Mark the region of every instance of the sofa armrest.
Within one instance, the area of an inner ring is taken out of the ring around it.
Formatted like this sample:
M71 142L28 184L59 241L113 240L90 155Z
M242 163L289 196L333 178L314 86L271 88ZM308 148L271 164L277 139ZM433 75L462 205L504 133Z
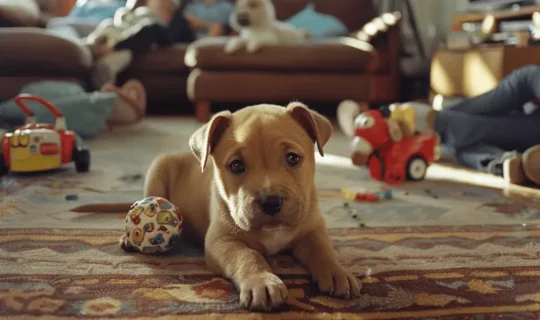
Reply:
M401 13L396 11L391 13L385 13L365 24L362 29L355 32L351 35L352 37L362 41L373 43L387 35L395 32L399 30L399 23L401 19Z
M38 73L41 71L53 71L57 73L88 73L92 65L93 59L90 50L74 40L52 34L43 29L35 28L26 28L0 28L0 65L0 69L4 72L9 72L15 70L19 72L22 70L32 73Z
M389 72L393 74L397 77L401 74L401 63L400 63L402 55L400 21L402 16L401 13L396 11L391 13L385 13L377 17L365 24L363 28L358 31L351 34L352 37L358 40L370 43L379 52L381 60L385 60L385 63L388 67Z

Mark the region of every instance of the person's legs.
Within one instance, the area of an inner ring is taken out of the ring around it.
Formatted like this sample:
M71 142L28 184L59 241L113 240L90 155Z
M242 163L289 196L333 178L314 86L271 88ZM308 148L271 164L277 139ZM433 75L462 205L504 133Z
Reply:
M524 104L532 100L540 100L540 66L530 65L517 69L500 81L496 88L481 95L476 97L463 100L450 108L450 110L479 115L498 115L507 113L512 110L522 111Z
M540 144L540 116L536 115L515 117L506 117L475 115L449 110L445 110L445 112L440 112L435 115L434 129L441 137L442 142L456 149L460 149L479 144L489 144L507 150L514 150L523 151L535 145Z
M505 160L514 157L518 154L516 151L508 152L505 150L495 146L486 144L477 144L465 148L457 149L455 153L456 159L459 163L461 165L475 169L484 172L500 176L503 176L503 164Z
M529 180L540 185L540 115L509 117L472 115L461 112L441 112L435 116L435 131L441 135L441 141L456 150L456 158L463 164L482 171L500 175L502 166L502 175L509 183L521 184ZM514 150L508 153L503 150Z

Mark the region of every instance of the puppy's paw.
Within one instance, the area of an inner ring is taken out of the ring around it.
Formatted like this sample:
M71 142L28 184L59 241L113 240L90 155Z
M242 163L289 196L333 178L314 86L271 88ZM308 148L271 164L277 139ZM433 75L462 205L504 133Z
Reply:
M126 252L136 252L136 250L131 244L128 240L127 236L125 235L124 235L120 237L119 242L120 247Z
M246 46L246 51L249 53L254 53L260 50L261 46L260 43L259 43L255 41L250 41L252 42L248 42Z
M229 41L226 44L224 49L225 53L229 54L233 54L240 50L242 48L243 44L243 43L240 39L234 38Z
M288 292L286 286L280 278L273 274L268 272L266 272L246 278L240 285L240 304L244 307L251 310L269 311L279 307L286 302Z
M350 298L354 298L359 296L362 287L357 278L341 266L336 264L334 267L320 268L318 271L313 273L313 280L318 283L319 290L324 293L334 297L349 299Z

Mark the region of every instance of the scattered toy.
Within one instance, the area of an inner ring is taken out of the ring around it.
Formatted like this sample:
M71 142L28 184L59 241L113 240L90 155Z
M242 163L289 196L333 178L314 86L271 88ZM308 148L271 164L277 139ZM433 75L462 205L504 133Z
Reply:
M393 194L392 189L384 187L381 190L373 192L364 191L358 192L354 192L347 188L342 188L342 193L345 198L350 201L356 201L377 202L383 200L389 200L393 199Z
M74 194L70 195L66 195L65 198L66 201L76 201L78 200L78 196L77 194Z
M172 203L165 199L158 197L148 197L133 204L130 211L127 214L125 222L125 241L122 245L125 247L130 247L143 254L156 254L168 251L174 247L179 243L183 220L180 212Z

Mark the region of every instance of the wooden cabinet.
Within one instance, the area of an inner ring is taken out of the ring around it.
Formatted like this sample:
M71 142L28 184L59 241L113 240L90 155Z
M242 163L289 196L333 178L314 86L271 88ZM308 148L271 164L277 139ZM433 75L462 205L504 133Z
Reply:
M434 54L431 67L431 71L430 86L433 93L449 97L455 96L470 97L479 95L494 88L498 83L502 79L514 70L525 65L540 65L540 46L520 47L500 45L492 45L462 50L439 50Z

